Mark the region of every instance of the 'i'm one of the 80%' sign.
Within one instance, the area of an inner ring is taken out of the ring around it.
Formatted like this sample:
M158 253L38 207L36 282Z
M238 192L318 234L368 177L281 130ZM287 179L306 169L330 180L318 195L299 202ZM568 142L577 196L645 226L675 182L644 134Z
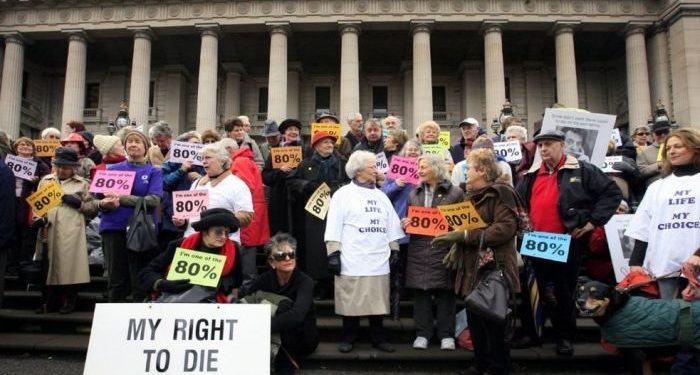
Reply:
M166 374L269 374L270 352L270 306L263 304L210 304L158 303L154 304L97 304L95 309L84 371L83 375Z

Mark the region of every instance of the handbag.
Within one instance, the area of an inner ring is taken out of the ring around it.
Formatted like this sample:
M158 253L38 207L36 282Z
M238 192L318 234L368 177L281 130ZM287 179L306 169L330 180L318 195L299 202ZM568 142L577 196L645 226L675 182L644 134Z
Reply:
M483 268L487 273L480 278L476 286L465 299L465 305L467 310L488 320L500 323L505 322L510 317L512 310L509 305L509 301L510 289L509 284L502 270L497 265L492 269ZM484 235L482 231L480 240L479 251L481 252L483 248L483 239ZM479 273L479 260L475 264L475 273ZM486 264L490 266L495 264L495 260Z
M152 218L148 213L146 203L143 198L140 198L135 207L133 213L129 219L126 234L126 248L134 252L144 252L156 248L158 245L157 237L154 223Z

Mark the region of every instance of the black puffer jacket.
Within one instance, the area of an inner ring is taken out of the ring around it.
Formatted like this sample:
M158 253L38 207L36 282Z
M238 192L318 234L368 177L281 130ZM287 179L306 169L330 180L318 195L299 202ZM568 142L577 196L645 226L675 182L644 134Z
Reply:
M449 247L441 248L435 248L431 246L432 236L412 235L409 242L406 267L406 287L420 290L439 289L445 289L450 290L454 288L454 278L450 271L443 265L442 260L449 251ZM458 203L464 201L464 195L461 189L452 185L450 181L444 180L438 184L434 193L431 207ZM409 206L424 207L425 190L423 185L418 185L409 195Z
M607 223L619 205L622 198L622 193L616 184L597 167L587 162L576 160L573 156L567 155L566 161L557 174L559 195L557 207L559 214L568 233L590 222L595 226L601 226ZM523 199L530 210L531 191L541 165L541 161L537 161L528 171L518 185L516 190Z

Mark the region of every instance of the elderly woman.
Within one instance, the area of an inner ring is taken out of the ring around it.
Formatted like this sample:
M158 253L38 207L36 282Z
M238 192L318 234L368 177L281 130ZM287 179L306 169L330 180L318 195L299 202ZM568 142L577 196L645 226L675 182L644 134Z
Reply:
M344 160L335 155L334 148L336 137L323 131L314 134L311 143L314 153L309 157L303 160L287 180L287 187L291 196L292 204L291 214L292 218L293 233L300 243L299 248L304 250L300 254L300 267L319 283L315 289L321 299L332 296L332 284L327 266L327 260L323 236L327 220L318 218L305 210L306 203L316 190L324 183L330 188L331 196L344 184L348 182Z
M293 368L291 361L310 354L316 349L319 341L313 297L314 282L310 277L297 268L296 259L297 241L290 235L286 233L279 233L271 237L265 248L266 258L271 269L257 277L250 286L246 288L239 297L243 297L259 292L270 293L283 298L278 305L277 310L271 321L271 334L280 334L282 347L291 358L281 354L277 356L275 365L277 373L285 373Z
M440 131L441 131L439 124L434 121L427 121L420 124L416 131L419 142L423 145L434 145L438 144L439 140ZM454 164L451 154L449 150L445 149L439 155L448 166L450 166Z
M173 209L172 192L179 191L188 190L194 181L202 177L205 174L203 166L193 164L191 161L187 160L182 163L176 163L166 159L161 166L161 170L163 175L163 188L164 192L163 199L161 206L163 214L162 222L158 240L160 252L165 251L169 243L180 235L180 231L172 221ZM201 140L198 133L194 131L190 131L179 135L176 139L177 141L197 144L201 144Z
M229 234L238 230L239 222L231 211L221 208L209 208L201 213L200 220L193 224L194 232L179 241L174 241L169 244L167 250L152 260L139 274L140 286L146 294L150 294L151 299L157 300L161 297L168 297L168 295L180 295L177 302L205 302L230 303L229 293L239 285L239 253L236 244L229 239ZM225 256L221 277L216 288L200 286L194 289L189 280L168 280L167 275L176 252L178 248L200 252Z
M352 182L338 190L331 200L324 239L327 247L330 269L335 275L335 312L343 317L342 337L338 349L342 353L350 352L358 335L360 317L369 317L371 339L373 347L386 352L394 352L394 347L387 342L383 328L383 315L389 314L389 283L390 263L396 265L399 260L399 245L398 240L404 237L400 222L388 198L376 188L377 173L374 154L366 151L356 151L350 157L345 169Z
M77 292L80 286L90 282L85 225L85 221L95 216L97 211L97 207L89 191L89 181L76 174L76 168L80 167L78 154L72 149L61 147L56 149L53 163L55 172L42 178L38 188L50 183L57 183L61 188L62 194L62 204L48 211L43 218L35 217L35 221L42 224L40 236L47 246L48 274L46 281L46 292L43 303L37 311L38 313L57 312L68 314L74 310L77 297ZM42 245L36 248L41 249Z
M437 336L440 341L442 350L454 350L455 309L454 288L450 271L444 267L442 261L449 250L448 246L431 246L432 236L411 235L408 249L406 269L406 287L413 290L414 303L414 317L416 324L417 336L413 344L414 349L426 349L434 331L433 300L436 305ZM420 182L409 195L409 206L422 207L435 207L463 202L463 191L450 182L445 164L439 156L427 154L418 158L418 171ZM411 219L404 217L401 222L404 229L409 225Z
M451 179L452 183L456 186L459 186L466 190L466 182L468 178L467 170L469 167L467 157L471 151L479 149L486 149L493 153L494 153L494 145L492 140L486 136L479 136L473 143L471 149L465 148L465 159L456 164L452 170ZM513 186L513 182L510 165L500 156L494 154L501 174L499 181Z
M138 285L138 274L150 261L155 254L154 250L138 253L127 249L126 242L128 222L134 211L134 207L144 201L155 223L158 209L162 196L163 183L161 170L147 162L146 155L149 146L149 142L145 135L136 130L128 130L125 135L127 161L109 165L106 170L115 171L131 171L136 174L132 184L130 194L119 196L114 193L105 193L105 199L100 201L98 207L101 211L100 232L102 236L102 245L109 268L109 302L124 302L131 291L133 300L140 303L145 297Z
M33 141L26 137L20 137L13 144L13 150L16 156L23 159L36 162L37 166L34 172L34 177L30 179L14 178L15 193L16 199L14 217L8 218L16 221L15 230L15 246L11 249L8 259L8 268L10 273L16 273L20 262L31 260L34 252L37 235L37 229L31 226L32 218L31 208L26 201L26 198L36 191L39 180L50 172L50 168L39 158L35 156L35 147Z
M360 150L369 151L375 154L381 153L384 149L384 143L382 139L382 126L379 120L375 118L371 118L366 121L363 128L364 138L353 148L353 152Z
M650 144L648 137L651 135L649 126L645 125L642 125L635 128L632 136L633 138L633 143L635 147L638 155Z
M401 129L391 129L388 133L384 140L384 151L388 162L390 163L392 156L399 153L408 140L407 135L405 131Z
M203 131L201 135L201 139L202 143L206 145L206 144L215 143L221 140L221 136L215 130L211 129L208 129Z
M52 127L48 127L41 131L41 140L56 140L60 141L61 137L60 130L56 128ZM47 165L51 165L51 160L52 156L47 156L45 157L40 157L43 162Z
M487 228L451 232L437 237L432 243L434 247L459 245L451 248L448 260L455 251L464 252L463 262L456 276L455 285L455 292L462 297L468 296L482 277L497 267L503 270L513 292L517 294L520 290L518 275L516 245L515 237L519 227L517 214L519 206L516 194L512 187L497 182L501 173L493 153L488 149L472 150L468 157L469 164L466 199L472 202L483 221L487 224ZM507 322L497 323L486 319L480 315L467 310L467 317L474 347L474 363L467 373L472 374L508 374L510 367L510 351L506 337ZM478 272L472 272L478 268Z
M219 143L205 145L200 152L205 175L192 183L190 190L207 190L209 194L209 208L223 208L233 212L239 223L239 227L247 225L251 222L254 213L251 192L242 180L231 173L229 169L231 161L229 152ZM241 234L239 229L228 234L230 239L240 246L241 240ZM191 235L195 230L193 226L199 219L191 218L184 236ZM184 219L173 218L173 222L176 226L181 227L188 223Z
M93 160L87 157L86 158L87 149L85 145L85 140L81 134L77 133L71 133L61 141L61 146L73 149L78 155L80 164L76 172L81 177L88 179L90 179L96 166Z

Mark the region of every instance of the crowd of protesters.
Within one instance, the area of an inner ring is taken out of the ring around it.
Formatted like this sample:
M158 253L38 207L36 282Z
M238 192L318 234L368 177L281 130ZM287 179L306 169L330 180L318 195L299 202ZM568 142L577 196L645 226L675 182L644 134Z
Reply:
M488 270L502 268L513 292L520 293L522 261L517 248L523 229L571 235L571 245L564 263L530 257L526 263L532 267L554 329L556 354L572 356L576 330L575 293L579 274L608 283L615 282L602 228L616 212L635 213L627 235L635 240L629 270L653 276L671 275L659 281L662 298L677 298L687 281L675 273L684 262L700 267L700 179L700 132L695 128L674 129L666 122L630 129L632 139L623 134L623 147L611 142L607 154L624 156L609 174L569 151L565 132L544 131L531 138L519 117L508 118L498 135L486 130L471 116L459 123L459 140L436 154L423 153L438 144L441 127L431 120L418 125L415 135L407 134L398 117L364 120L360 113L350 113L345 120L350 130L342 137L320 130L305 140L301 135L311 126L295 119L266 120L261 134L251 134L251 122L245 115L225 121L222 134L213 129L176 135L166 122L155 123L147 134L129 126L112 135L92 135L80 122L67 123L68 135L47 127L40 138L61 140L54 157L37 157L33 139L22 136L12 141L0 133L0 204L7 220L0 221L0 272L17 275L29 261L44 259L43 297L37 313L72 313L81 287L90 282L86 229L91 221L99 221L103 268L108 280L107 298L111 302L141 302L193 290L190 282L166 280L165 274L178 247L228 256L221 284L208 297L212 302L230 302L262 292L280 294L278 316L272 320L273 333L280 333L292 356L310 354L318 343L312 299L335 299L335 312L344 318L339 352L353 351L361 317L368 317L373 347L385 352L394 352L381 321L394 310L394 293L413 296L416 335L412 345L415 350L426 349L435 337L441 350L455 350L455 315L461 307L456 301L467 296ZM511 348L537 344L540 338L534 330L523 326L511 341L506 323L495 323L476 312L466 311L476 358L468 373L508 374ZM459 230L436 236L406 234L409 207L430 208L470 201L487 226L481 229ZM130 217L143 207L156 225L157 246L138 253L128 249ZM101 170L131 172L136 176L127 195L89 193L90 181ZM208 210L189 220L173 216L173 193L190 190L208 190ZM25 199L52 182L62 188L61 204L38 217ZM393 157L413 158L418 182L388 177L378 169L381 159L390 164ZM172 161L172 141L204 145L200 152L201 163ZM31 179L15 177L4 161L8 154L37 164ZM494 142L517 141L523 158L509 162L494 152ZM272 163L274 149L299 146L302 156L298 164ZM329 211L324 217L305 208L324 186L329 192ZM337 116L326 112L315 117L315 123L341 124ZM680 226L666 221L670 214L686 216ZM266 265L271 270L258 276L258 267Z

